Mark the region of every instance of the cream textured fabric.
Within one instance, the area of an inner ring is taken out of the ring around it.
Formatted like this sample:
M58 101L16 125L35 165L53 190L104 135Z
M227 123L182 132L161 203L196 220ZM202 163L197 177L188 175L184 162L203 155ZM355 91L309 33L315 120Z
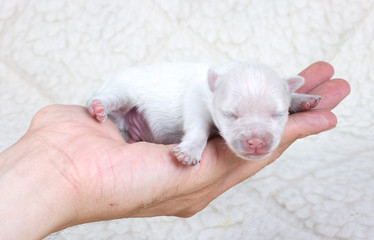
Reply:
M331 62L336 70L336 76L348 79L352 87L352 94L335 110L340 124L334 130L298 141L276 162L255 176L230 190L221 196L200 213L188 219L165 217L145 219L128 219L88 224L71 228L45 238L50 240L75 239L248 239L319 239L346 239L365 240L374 239L374 111L372 105L374 90L374 0L316 0L312 1L270 0L130 0L126 1L84 0L71 1L67 0L1 0L0 8L0 151L14 143L25 132L32 117L38 109L51 103L84 104L89 90L97 86L108 77L127 66L140 65L163 61L206 61L216 63L235 60L251 60L263 62L278 70L284 76L296 74L314 61L322 60Z

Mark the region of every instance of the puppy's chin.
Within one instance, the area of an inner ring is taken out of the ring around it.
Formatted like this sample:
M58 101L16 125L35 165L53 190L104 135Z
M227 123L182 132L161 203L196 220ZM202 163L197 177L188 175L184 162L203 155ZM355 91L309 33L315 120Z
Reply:
M239 157L244 160L251 161L260 161L270 156L272 152L262 152L248 153L240 151L234 150L236 149L231 148L234 153Z
M272 153L266 152L268 153L261 153L243 154L239 154L238 156L245 160L252 161L260 161L264 159L270 155Z
M235 144L241 141L232 141L233 144L229 144L226 140L226 143L227 145L236 156L244 160L251 161L260 161L266 158L271 155L273 148L267 149L266 150L264 149L260 151L251 152L244 150L240 144Z

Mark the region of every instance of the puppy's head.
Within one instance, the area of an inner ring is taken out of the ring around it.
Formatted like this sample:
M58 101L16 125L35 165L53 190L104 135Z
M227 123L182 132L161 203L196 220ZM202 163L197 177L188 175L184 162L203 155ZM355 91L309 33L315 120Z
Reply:
M211 68L208 73L208 81L210 90L213 92L213 119L221 135L226 141L230 148L239 156L245 159L252 160L261 159L269 155L279 145L288 116L288 111L291 101L291 93L301 86L304 82L303 78L299 76L292 77L287 79L282 79L271 69L263 65L256 63L234 63L236 64L226 65Z

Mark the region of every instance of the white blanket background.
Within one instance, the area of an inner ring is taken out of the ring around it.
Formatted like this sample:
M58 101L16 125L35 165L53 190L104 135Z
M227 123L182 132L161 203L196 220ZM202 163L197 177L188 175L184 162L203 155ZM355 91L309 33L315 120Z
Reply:
M255 176L233 188L214 201L203 211L188 219L165 217L141 219L126 219L88 224L71 228L47 237L48 240L77 239L256 239L319 239L338 239L363 240L374 239L374 60L374 0L368 0L128 0L124 1L106 0L0 0L0 150L4 150L24 134L33 115L42 107L53 103L72 104L84 104L88 90L97 86L109 76L128 66L164 61L207 61L215 63L236 60L255 60L270 65L285 76L295 74L313 62L323 60L332 63L336 70L335 76L347 79L352 87L351 95L333 112L338 116L339 124L334 130L298 141L276 162Z

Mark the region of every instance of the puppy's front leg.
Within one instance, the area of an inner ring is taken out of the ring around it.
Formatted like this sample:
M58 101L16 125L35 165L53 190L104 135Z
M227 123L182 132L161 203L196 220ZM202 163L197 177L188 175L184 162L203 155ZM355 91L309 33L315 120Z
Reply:
M321 99L321 97L316 95L292 93L292 96L291 105L289 109L290 114L291 113L294 113L298 112L307 111L317 106Z
M211 124L208 122L203 120L201 121L197 121L193 124L189 124L189 126L185 130L185 134L182 140L182 142L173 149L173 153L179 162L188 165L195 165L201 161L201 156L204 149L207 143L210 134Z

